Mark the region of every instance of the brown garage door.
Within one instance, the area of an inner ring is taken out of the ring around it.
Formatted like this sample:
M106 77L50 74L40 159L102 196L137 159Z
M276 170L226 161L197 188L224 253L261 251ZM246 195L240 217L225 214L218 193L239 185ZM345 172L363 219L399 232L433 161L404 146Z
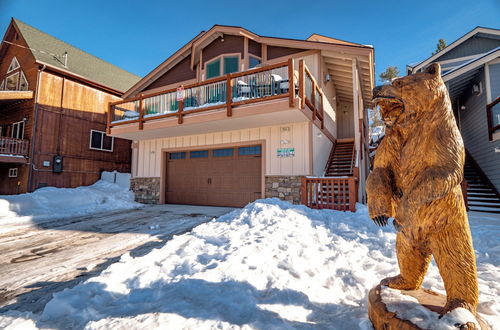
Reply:
M228 148L175 152L167 154L166 193L166 203L240 207L261 197L261 151L261 146L229 147Z

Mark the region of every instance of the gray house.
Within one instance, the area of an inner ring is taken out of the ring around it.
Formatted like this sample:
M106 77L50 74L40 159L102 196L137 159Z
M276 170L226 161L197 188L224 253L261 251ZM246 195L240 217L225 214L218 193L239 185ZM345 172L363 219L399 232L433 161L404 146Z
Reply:
M407 74L423 71L430 63L440 63L442 68L442 77L448 88L455 116L464 140L467 153L465 169L465 175L468 185L467 192L470 210L500 213L500 137L500 30L489 28L477 27L449 45L445 49L418 63L407 66Z

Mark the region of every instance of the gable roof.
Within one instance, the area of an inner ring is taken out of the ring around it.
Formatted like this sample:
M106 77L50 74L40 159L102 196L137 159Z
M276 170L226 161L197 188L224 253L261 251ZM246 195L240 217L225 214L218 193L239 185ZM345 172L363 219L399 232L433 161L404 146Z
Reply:
M57 70L86 80L112 89L119 92L124 92L141 78L133 74L105 61L86 52L39 30L25 23L13 18L12 22L26 42L37 63L46 65ZM67 55L67 64L65 67L65 52Z
M487 28L478 26L471 31L467 33L463 36L453 42L439 52L424 60L420 62L412 64L407 65L407 68L412 70L414 72L431 63L435 61L442 56L454 49L458 46L462 44L469 39L478 34L486 36L491 35L500 36L500 30L493 28Z
M153 81L166 72L176 64L186 57L191 55L191 66L193 67L199 60L198 51L211 42L224 34L231 34L249 38L251 40L269 45L276 46L322 50L326 51L333 50L341 50L347 54L366 55L366 51L373 53L373 47L371 46L352 43L315 34L311 35L308 39L304 40L287 38L265 36L261 36L242 27L236 26L220 25L216 24L207 31L201 32L172 55L128 90L123 97L126 98L140 91Z

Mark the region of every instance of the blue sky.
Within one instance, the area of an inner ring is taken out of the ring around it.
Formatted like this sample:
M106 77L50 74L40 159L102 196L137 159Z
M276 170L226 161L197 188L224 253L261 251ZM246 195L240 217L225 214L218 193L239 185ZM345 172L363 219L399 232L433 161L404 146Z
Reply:
M407 1L403 0L355 1L268 1L168 1L146 0L94 1L0 0L0 30L4 33L12 16L43 31L140 76L145 75L202 30L208 30L213 24L239 25L261 35L303 39L313 33L317 33L363 44L374 45L377 77L388 65L397 65L403 74L406 64L420 61L432 54L440 37L450 43L478 25L500 29L500 0L435 0Z

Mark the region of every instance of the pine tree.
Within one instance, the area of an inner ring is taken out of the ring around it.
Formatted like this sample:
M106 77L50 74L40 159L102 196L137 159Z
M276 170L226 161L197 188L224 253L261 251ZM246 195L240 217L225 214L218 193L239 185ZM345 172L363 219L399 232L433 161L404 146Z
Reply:
M391 81L399 75L399 69L395 66L390 66L390 65L386 68L385 72L381 73L379 76L380 81L385 82L389 82Z
M442 39L439 39L437 44L436 46L436 50L431 54L434 55L443 50L447 46L445 40L441 38Z

